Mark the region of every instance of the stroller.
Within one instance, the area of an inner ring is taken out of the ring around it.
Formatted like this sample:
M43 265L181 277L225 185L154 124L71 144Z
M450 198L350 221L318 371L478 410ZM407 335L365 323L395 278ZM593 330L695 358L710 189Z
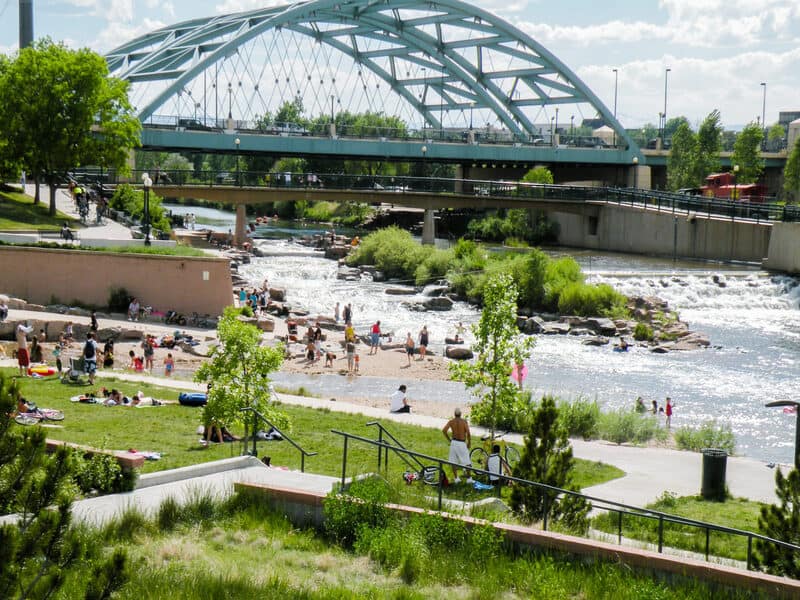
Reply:
M76 385L89 385L88 379L84 379L82 376L84 373L84 359L83 355L78 357L69 357L69 368L61 375L61 383Z

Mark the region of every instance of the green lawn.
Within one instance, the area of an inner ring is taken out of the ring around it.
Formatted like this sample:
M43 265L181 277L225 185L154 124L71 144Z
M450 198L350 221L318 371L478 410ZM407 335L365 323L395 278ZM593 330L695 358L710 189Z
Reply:
M675 497L667 496L647 507L658 511L731 528L748 531L758 531L758 518L762 504L741 498L730 498L723 502L706 501L700 496ZM698 528L664 523L664 542L667 546L689 550L701 554L705 553L706 535L704 530ZM711 531L709 539L710 554L745 561L747 554L747 537ZM654 519L636 518L626 515L623 520L623 536L657 544L658 536L658 521ZM592 523L595 528L615 534L618 530L617 514L605 514L595 518Z
M143 384L126 382L99 376L93 389L62 384L54 378L42 379L20 379L22 393L40 407L60 409L65 413L65 420L48 430L49 438L117 450L131 449L162 452L163 460L146 462L143 472L149 472L173 468L240 455L243 447L239 443L213 444L207 448L201 447L196 430L201 421L201 409L174 404L156 407L112 407L70 402L69 397L93 390L99 394L101 387L116 387L129 396L141 389L147 396L175 401L179 391ZM283 409L292 419L291 436L298 444L317 455L306 458L306 471L335 476L341 476L343 438L330 432L334 429L370 438L377 438L377 428L365 426L371 419L363 415L353 415L325 409L313 409L284 405ZM431 456L447 458L448 446L439 430L385 421L384 425L407 447ZM577 460L575 483L581 488L625 475L620 470L601 463ZM377 450L368 444L351 442L348 449L347 471L349 476L377 470ZM260 442L257 448L259 456L270 455L272 464L300 468L300 454L288 442ZM397 483L402 483L402 474L407 468L399 457L391 455L387 477ZM452 492L459 497L467 497L474 491L467 486L455 486ZM428 495L434 488L421 485L407 486ZM232 428L235 433L243 433L242 428ZM5 369L6 374L14 374L14 369Z
M27 230L33 229L59 231L65 221L69 222L71 227L76 227L77 223L74 219L60 212L53 217L48 214L49 208L49 198L42 197L42 201L37 205L32 204L32 197L16 192L0 191L0 230L8 231Z

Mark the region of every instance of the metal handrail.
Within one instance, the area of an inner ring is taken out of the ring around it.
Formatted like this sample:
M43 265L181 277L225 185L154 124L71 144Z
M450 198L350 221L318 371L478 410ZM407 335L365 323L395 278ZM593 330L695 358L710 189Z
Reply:
M477 474L501 478L504 481L537 488L558 495L569 495L587 500L594 505L601 504L598 508L618 513L618 536L621 544L621 532L622 516L626 514L633 516L658 520L658 552L662 554L664 541L664 530L663 526L665 522L694 527L706 531L706 561L709 555L709 536L711 531L747 537L747 555L746 564L748 571L752 564L752 543L754 539L774 544L796 552L800 552L800 546L765 536L760 534L673 515L656 510L638 507L544 484L481 469L470 466L468 470ZM442 510L443 481L441 475L445 466L449 466L464 469L463 465L403 448L392 446L384 442L337 430L331 430L332 433L343 436L344 442L342 465L341 490L345 488L346 476L348 443L350 439L383 448L391 449L396 453L403 453L438 464L440 476L438 484L438 511ZM547 531L548 496L544 495L544 507L543 529Z
M301 472L304 472L305 460L305 456L314 456L318 454L317 452L309 452L303 448L282 431L273 423L257 410L252 407L245 407L240 409L243 412L250 412L254 413L252 439L252 456L257 456L256 447L256 441L257 421L259 419L272 428L301 453ZM245 435L244 437L245 449L247 445L247 424L245 420Z
M376 426L379 430L379 435L378 440L383 443L383 436L384 434L400 448L405 449L405 446L390 432L378 421L371 421L365 424L368 426ZM413 460L410 460L405 454L396 452L397 455L410 467L420 470L424 469L423 463L413 456L409 457ZM378 468L381 468L383 450L385 450L385 462L388 466L388 456L389 448L378 448Z

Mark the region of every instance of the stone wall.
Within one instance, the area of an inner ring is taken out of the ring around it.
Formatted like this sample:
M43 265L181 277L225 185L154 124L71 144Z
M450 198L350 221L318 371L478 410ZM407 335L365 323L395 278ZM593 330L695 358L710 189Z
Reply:
M795 274L800 273L800 223L777 223L773 226L773 230L770 240L767 258L762 265L767 269Z
M139 299L142 305L150 305L159 310L175 310L185 313L197 312L204 314L219 315L232 301L232 285L228 259L215 257L181 257L16 247L0 247L0 291L39 304L51 304L55 298L62 302L72 304L75 299L81 303L100 306L107 306L111 288L123 287Z

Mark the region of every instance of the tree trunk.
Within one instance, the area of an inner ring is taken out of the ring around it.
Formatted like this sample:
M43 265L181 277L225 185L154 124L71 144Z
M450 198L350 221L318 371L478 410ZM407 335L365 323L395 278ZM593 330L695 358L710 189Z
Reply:
M49 186L50 200L49 211L49 215L53 218L56 214L56 194L58 190L58 185L53 182L51 182Z
M40 200L41 200L40 195L40 183L39 178L37 175L34 179L35 185L34 204L39 204Z

